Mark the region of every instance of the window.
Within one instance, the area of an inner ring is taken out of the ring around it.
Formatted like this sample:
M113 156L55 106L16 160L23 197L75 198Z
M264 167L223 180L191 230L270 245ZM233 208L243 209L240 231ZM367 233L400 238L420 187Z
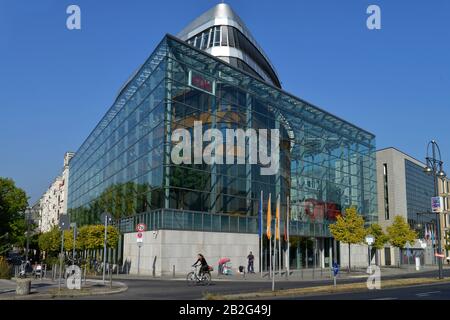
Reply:
M210 28L209 31L209 35L207 48L209 48L213 46L213 39L214 35L213 32L213 28Z
M223 46L227 46L228 44L228 30L226 26L221 26L221 31L222 35L221 44Z
M390 219L389 206L388 179L388 168L387 164L383 164L383 168L384 194L384 198L385 216L385 220L389 220Z
M220 29L219 27L215 27L214 30L214 46L219 46L220 44Z
M208 42L208 35L210 35L206 32L205 31L202 35L201 47L199 48L203 50L206 49Z
M233 28L228 28L228 32L229 44L230 47L235 47L235 42Z

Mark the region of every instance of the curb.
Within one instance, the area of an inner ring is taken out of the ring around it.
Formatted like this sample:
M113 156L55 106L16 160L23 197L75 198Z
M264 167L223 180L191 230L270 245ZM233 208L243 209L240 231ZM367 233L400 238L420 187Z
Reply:
M104 291L90 292L74 294L63 294L61 295L49 293L36 293L25 296L0 297L0 300L31 300L35 299L48 300L61 298L63 299L68 298L85 297L103 295L110 295L124 292L128 290L128 286L121 282L114 282L121 287L114 289L110 291ZM15 292L15 290L10 290L11 292Z
M245 300L258 298L262 299L267 298L280 297L310 296L343 293L347 293L362 292L368 290L365 285L365 283L352 283L348 284L338 285L336 288L332 286L321 286L293 289L288 289L276 291L265 291L249 293L235 294L211 296L211 300ZM411 278L404 284L404 279L386 280L382 288L386 289L390 289L406 287L411 287L425 285L437 285L450 282L449 278L442 280L426 278Z

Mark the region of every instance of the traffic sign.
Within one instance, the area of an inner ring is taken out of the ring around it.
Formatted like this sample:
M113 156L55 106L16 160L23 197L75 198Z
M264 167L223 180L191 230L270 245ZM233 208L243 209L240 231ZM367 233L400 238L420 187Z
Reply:
M61 230L69 230L70 228L70 217L67 215L61 215L60 218L59 222L59 226Z
M147 230L147 228L146 224L142 223L140 223L136 225L136 231L139 232L143 232Z
M100 220L103 224L105 221L106 219L109 223L110 220L112 220L112 215L108 213L105 212L100 215Z
M338 275L339 271L339 265L337 263L333 263L333 273L335 277Z
M137 243L139 247L142 246L143 242L143 234L142 232L138 232L136 237Z

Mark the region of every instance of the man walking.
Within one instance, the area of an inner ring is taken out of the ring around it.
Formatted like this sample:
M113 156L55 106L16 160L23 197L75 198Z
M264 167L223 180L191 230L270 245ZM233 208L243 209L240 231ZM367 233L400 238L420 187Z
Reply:
M247 258L248 260L248 273L254 273L254 254L253 256L252 252L251 250Z

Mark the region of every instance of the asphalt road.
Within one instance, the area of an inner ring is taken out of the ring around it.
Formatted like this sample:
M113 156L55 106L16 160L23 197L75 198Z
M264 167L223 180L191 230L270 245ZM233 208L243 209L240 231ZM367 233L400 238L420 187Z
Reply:
M220 294L230 294L251 292L266 291L271 290L271 282L267 281L252 281L248 280L230 281L214 281L210 286L188 286L184 280L119 280L128 286L128 290L122 293L104 296L86 297L81 299L110 300L189 300L202 299L205 293ZM426 287L403 288L399 289L389 289L376 291L355 293L347 293L341 294L291 298L289 299L365 299L388 298L395 298L394 293L407 299L413 298L416 293L418 294L437 291L445 297L447 293L450 299L450 284L438 289L429 289ZM307 287L332 284L331 280L303 281L297 281L292 280L276 282L276 289L285 289ZM436 272L426 272L385 277L383 279L425 277L436 277ZM350 283L365 282L367 278L353 278L349 279L340 279L338 283ZM428 295L416 296L419 297L433 297L434 293ZM445 272L446 277L450 276L450 270L446 269Z
M368 290L363 292L349 293L331 294L302 297L296 297L285 299L288 300L450 300L450 283L444 284L424 285L376 290Z

